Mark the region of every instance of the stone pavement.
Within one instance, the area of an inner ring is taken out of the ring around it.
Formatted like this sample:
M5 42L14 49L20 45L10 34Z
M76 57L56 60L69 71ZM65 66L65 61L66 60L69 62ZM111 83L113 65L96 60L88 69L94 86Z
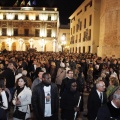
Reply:
M87 113L87 105L88 93L84 93L84 99L83 97L84 101L84 110L80 115L80 117L76 120L89 120L87 118L82 115L86 115ZM8 120L12 120L13 110L13 106L10 111L10 112ZM59 115L59 120L61 120L60 116L60 112ZM35 120L32 118L30 119L28 120ZM31 112L31 116L34 116L32 114Z

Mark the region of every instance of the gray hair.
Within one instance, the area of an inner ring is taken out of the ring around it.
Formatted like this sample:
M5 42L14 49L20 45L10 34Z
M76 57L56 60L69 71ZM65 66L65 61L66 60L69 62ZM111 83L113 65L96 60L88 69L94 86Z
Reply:
M120 87L114 92L113 97L114 101L116 99L120 99Z

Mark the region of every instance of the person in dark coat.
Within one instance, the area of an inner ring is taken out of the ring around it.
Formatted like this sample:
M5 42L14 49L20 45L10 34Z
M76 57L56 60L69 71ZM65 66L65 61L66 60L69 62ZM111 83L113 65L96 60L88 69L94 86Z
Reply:
M104 93L105 89L105 85L104 81L100 80L99 79L96 83L96 87L93 88L95 89L92 89L88 97L88 102L87 106L88 110L88 120L95 120L95 119L97 115L98 110L101 106L107 102L107 97L105 91Z
M15 77L13 69L14 69L14 67L13 63L9 63L7 68L6 69L2 74L1 76L5 78L6 78L6 86L10 91L10 92L13 97L14 91L15 81Z
M116 91L114 91L113 96L113 97L112 101L107 102L105 105L100 108L97 115L97 119L95 120L120 120L120 87L117 87Z
M35 120L58 120L58 108L59 104L58 93L56 84L52 83L51 82L51 77L49 73L44 73L42 76L42 82L35 87L34 88L32 94L32 105L35 118Z
M7 120L6 113L6 111L0 107L0 120Z
M62 96L61 97L60 108L61 106L61 116L62 120L73 120L74 119L74 115L76 111L77 113L80 109L78 105L77 107L80 95L80 93L81 92L77 91L77 84L75 80L73 79L68 83L67 88L67 90L63 92Z
M73 70L68 70L67 73L67 77L62 80L61 88L60 92L60 96L61 96L63 92L67 89L67 86L70 81L74 79L73 76Z

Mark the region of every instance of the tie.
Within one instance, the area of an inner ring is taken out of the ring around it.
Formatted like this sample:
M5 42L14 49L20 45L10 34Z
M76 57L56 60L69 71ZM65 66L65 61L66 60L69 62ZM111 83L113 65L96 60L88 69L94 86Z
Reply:
M102 104L102 93L100 91L100 98Z

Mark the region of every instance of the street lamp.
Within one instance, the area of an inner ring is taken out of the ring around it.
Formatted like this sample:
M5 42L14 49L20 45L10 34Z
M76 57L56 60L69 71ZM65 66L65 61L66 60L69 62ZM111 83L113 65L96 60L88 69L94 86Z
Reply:
M63 53L64 47L66 43L65 35L62 35L61 40L62 51Z

